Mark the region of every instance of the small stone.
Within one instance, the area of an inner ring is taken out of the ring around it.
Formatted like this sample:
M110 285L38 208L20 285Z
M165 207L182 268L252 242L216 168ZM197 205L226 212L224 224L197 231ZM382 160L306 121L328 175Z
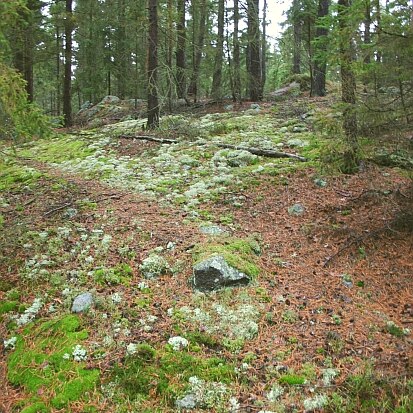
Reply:
M225 235L227 232L223 229L217 225L203 225L199 227L201 233L208 235L214 236Z
M260 110L260 105L257 103L251 103L250 108L251 109L256 110Z
M293 132L296 133L302 133L307 131L307 128L303 126L296 126L293 128Z
M327 186L327 181L323 180L325 179L319 178L315 178L317 179L313 179L315 180L313 181L315 185L321 188L323 188Z
M287 145L291 147L304 147L309 145L308 141L306 141L299 139L291 139L287 141Z
M197 399L195 394L191 393L187 394L182 398L176 400L175 404L178 409L193 409L196 407L197 403Z
M301 204L298 203L288 208L288 213L291 215L299 216L304 214L305 210L304 206Z
M93 303L93 297L91 293L87 292L81 294L76 297L75 298L72 305L71 311L75 313L79 313L87 311L90 308Z
M225 105L224 108L224 110L228 111L232 111L234 108L234 106L230 104L229 105Z
M288 128L287 127L283 127L279 129L279 132L282 133L287 133L288 132Z

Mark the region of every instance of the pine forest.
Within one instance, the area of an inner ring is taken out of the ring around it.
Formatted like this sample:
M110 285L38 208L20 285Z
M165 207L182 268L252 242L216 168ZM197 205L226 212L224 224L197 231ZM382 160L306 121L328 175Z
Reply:
M202 413L413 413L413 0L0 0L0 351L0 413Z

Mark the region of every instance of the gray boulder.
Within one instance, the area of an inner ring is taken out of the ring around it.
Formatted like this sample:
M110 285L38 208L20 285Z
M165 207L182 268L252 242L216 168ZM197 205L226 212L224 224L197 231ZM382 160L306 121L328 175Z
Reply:
M99 102L100 105L111 104L117 103L121 100L117 96L107 95Z
M73 302L71 310L74 313L79 313L87 311L91 306L93 303L93 297L91 293L87 292L76 296Z
M228 264L223 256L219 255L214 255L196 264L193 268L194 277L193 278L193 284L195 289L203 292L207 292L216 290L227 287L244 286L250 282L250 278L246 275Z

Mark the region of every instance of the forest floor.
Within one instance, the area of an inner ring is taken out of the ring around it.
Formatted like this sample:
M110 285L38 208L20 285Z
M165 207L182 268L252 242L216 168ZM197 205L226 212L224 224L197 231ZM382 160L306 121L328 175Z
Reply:
M412 160L407 134L362 140L364 163L360 172L348 176L337 171L337 159L325 154L338 146L335 140L316 127L320 119L328 119L328 101L296 98L286 103L246 105L239 108L209 107L195 115L165 116L157 133L142 132L139 121L130 120L93 129L61 131L55 137L12 146L2 142L0 162L0 330L4 357L0 361L0 412L172 412L176 411L243 412L413 412L413 214ZM205 293L195 291L192 284L193 266L202 252L231 250L253 279L250 285ZM217 146L217 142L302 155L307 163L287 158L275 159ZM88 291L94 301L87 312L72 313L73 299ZM145 136L178 140L174 145L146 140ZM383 152L396 155L383 167ZM149 266L155 277L144 278Z

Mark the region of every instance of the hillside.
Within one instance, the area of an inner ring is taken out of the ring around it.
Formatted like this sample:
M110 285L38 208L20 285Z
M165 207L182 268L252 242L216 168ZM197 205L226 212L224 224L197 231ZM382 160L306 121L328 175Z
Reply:
M287 101L258 104L199 106L197 113L163 116L157 132L143 131L141 119L119 120L108 105L101 119L70 130L59 130L53 138L14 145L0 143L0 318L5 357L0 361L0 410L6 412L249 412L413 412L413 352L412 348L413 308L413 218L412 153L408 133L366 138L361 141L364 159L360 172L353 175L340 174L338 160L340 145L331 125L336 120L328 99L291 97Z

